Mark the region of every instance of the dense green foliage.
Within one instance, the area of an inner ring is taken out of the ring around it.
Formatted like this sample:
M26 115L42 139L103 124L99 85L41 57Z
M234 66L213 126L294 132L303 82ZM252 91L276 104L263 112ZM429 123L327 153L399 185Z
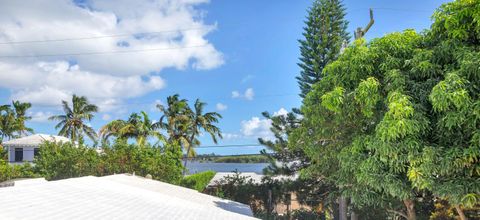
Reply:
M301 182L302 180L295 181L287 180L279 180L266 176L259 183L255 182L251 179L241 175L237 171L234 175L228 176L220 180L215 182L215 187L209 188L208 193L224 198L250 205L253 211L255 216L264 219L289 219L288 216L278 216L274 209L275 204L283 203L284 204L291 203L291 193L295 192L297 196L296 202L314 207L319 203L313 199L311 192L314 191L322 194L329 189L325 187L320 183L311 185L310 187L318 187L318 190L312 190L306 187L308 184ZM310 216L325 217L324 213L318 213L311 211L299 210L291 214L292 217L299 216ZM271 196L269 196L269 190Z
M91 175L99 175L98 165L100 161L100 158L95 149L86 147L82 145L78 146L71 143L58 143L46 142L40 146L39 156L34 158L35 168L39 174L49 180L55 180Z
M9 139L18 137L29 133L33 133L33 129L27 127L24 123L32 118L26 115L27 111L32 105L29 103L24 103L17 101L13 101L11 105L0 105L0 145L4 139Z
M77 146L70 143L52 143L46 142L40 148L39 156L34 159L36 173L42 176L49 180L54 180L91 175L98 176L111 175L117 173L135 173L136 175L145 176L149 174L155 179L174 183L180 180L183 168L181 162L181 152L179 147L169 146L164 148L152 147L148 145L141 147L123 142L118 142L109 147L104 147L98 152L94 149L83 146Z
M322 77L323 68L329 63L335 60L338 56L344 43L348 43L350 37L347 31L348 23L345 19L345 9L342 4L341 0L315 0L308 11L308 15L305 24L303 35L304 39L299 40L301 57L298 64L301 69L300 75L297 79L301 92L300 96L304 98L311 89L312 85L319 81Z
M28 163L20 165L11 165L6 162L2 160L0 160L0 182L6 181L7 180L25 178L33 178L40 177L34 170L31 164Z
M0 145L0 161L3 160L7 161L8 159L8 153L7 149L3 147Z
M103 152L101 155L101 171L102 171L101 175L110 175L114 173L134 173L141 176L152 175L153 179L160 180L167 182L175 183L180 180L183 167L181 163L181 148L177 145L166 145L162 147L153 147L149 145L141 147L131 144L117 143L110 147L103 148Z
M186 187L197 190L197 191L202 192L204 191L206 187L214 176L215 176L216 172L212 171L205 171L203 172L202 172L186 176L180 181L180 185Z
M424 201L430 192L435 197L443 198L456 207L457 212L462 216L462 207L471 207L480 203L480 85L480 22L480 2L476 0L460 0L443 5L435 12L432 29L421 35L410 29L400 33L392 33L367 43L362 38L346 49L338 59L325 67L322 76L305 99L301 110L304 117L300 127L294 131L290 138L290 148L302 149L313 161L303 174L324 179L337 186L340 194L350 197L354 210L373 205L392 210L410 219L415 219L419 213L419 199ZM398 204L403 204L405 208L399 209Z
M73 142L83 143L84 139L83 138L86 134L92 141L96 142L97 136L96 132L87 123L93 119L94 115L98 110L97 106L89 103L88 99L86 97L73 95L72 98L72 108L67 101L63 100L62 105L64 111L64 115L59 115L51 116L48 120L59 121L55 128L60 130L58 134L70 138Z

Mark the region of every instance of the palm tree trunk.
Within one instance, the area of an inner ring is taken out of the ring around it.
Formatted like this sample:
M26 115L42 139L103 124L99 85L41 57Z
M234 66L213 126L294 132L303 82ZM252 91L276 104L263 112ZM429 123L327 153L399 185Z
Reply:
M465 215L462 209L459 205L455 205L455 208L457 212L458 213L461 220L468 220L468 219Z
M347 220L347 198L343 196L342 195L339 199L339 219L342 220Z
M189 145L186 152L186 155L184 163L183 176L185 176L187 167L187 163L189 155L190 149L191 151L191 147L193 144L194 135L193 133L190 139L189 144Z
M407 210L407 219L410 220L416 220L416 214L414 205L415 205L413 200L407 199L403 201L405 206Z

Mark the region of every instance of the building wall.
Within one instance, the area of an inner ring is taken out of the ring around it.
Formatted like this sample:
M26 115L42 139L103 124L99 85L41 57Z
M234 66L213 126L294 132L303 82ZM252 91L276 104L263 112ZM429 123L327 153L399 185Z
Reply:
M34 156L34 148L36 147L9 147L8 150L8 159L10 163L15 163L15 148L23 148L23 162L33 162Z

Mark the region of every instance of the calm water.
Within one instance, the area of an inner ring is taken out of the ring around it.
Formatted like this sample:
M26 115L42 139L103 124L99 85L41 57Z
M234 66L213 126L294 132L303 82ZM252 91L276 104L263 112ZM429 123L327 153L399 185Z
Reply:
M262 174L262 170L269 164L267 163L218 163L206 162L202 163L198 162L193 162L189 161L187 164L187 169L188 167L189 174L192 174L209 170L212 170L218 172L231 172L237 170L240 172L254 172L260 174Z

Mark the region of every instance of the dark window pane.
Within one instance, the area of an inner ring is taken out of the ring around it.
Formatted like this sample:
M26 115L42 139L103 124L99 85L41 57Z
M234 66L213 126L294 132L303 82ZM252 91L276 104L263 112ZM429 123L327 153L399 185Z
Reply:
M35 157L38 156L39 152L39 148L34 148L34 155Z
M23 148L15 148L15 162L22 162L23 160Z

